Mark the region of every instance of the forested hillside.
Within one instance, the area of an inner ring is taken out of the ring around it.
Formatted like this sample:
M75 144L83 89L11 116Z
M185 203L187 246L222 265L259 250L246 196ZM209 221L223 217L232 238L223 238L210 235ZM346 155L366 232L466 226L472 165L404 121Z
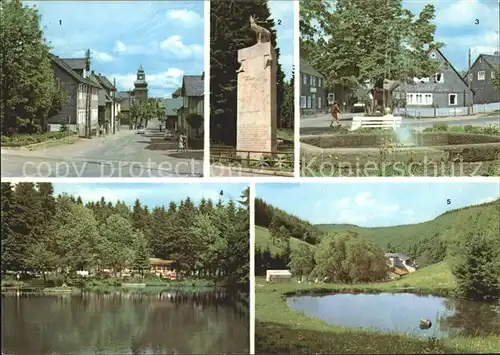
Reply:
M300 275L329 275L333 272L332 279L341 282L358 280L360 276L350 275L346 271L354 269L338 270L328 269L332 260L349 264L349 253L357 253L354 264L356 269L362 268L360 260L367 260L374 255L383 255L383 252L402 252L417 260L422 267L439 263L445 261L448 268L457 279L458 288L468 298L479 297L484 300L487 295L494 295L498 286L497 273L487 272L486 274L469 262L471 258L477 261L477 265L486 266L485 270L500 269L500 200L447 212L430 221L412 225L378 228L366 228L350 225L313 225L268 204L261 200L256 200L256 275L264 275L266 269L292 268L299 271ZM492 289L474 284L472 275L482 275L479 279L488 281ZM365 275L372 281L384 273L382 265L376 273ZM299 238L305 234L310 238Z
M315 225L318 229L325 233L345 232L349 231L357 234L374 242L388 252L404 252L416 259L424 266L442 261L451 250L450 246L464 239L464 236L474 232L480 232L500 238L500 199L492 202L463 208L446 212L432 220L417 224L375 228L366 228L349 225Z

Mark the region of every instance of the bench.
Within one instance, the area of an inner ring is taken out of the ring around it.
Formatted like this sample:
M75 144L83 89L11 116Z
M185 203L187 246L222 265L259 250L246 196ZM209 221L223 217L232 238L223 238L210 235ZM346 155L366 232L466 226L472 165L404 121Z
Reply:
M352 122L351 129L349 130L353 131L363 127L382 128L391 128L395 130L401 126L402 120L402 116L384 115L386 116L368 117L353 117Z

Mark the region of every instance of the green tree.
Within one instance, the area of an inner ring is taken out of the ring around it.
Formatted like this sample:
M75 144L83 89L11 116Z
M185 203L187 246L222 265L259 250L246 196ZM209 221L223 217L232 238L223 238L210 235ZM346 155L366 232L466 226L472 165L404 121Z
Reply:
M0 21L2 28L2 45L0 51L0 60L1 64L0 79L2 95L1 128L2 135L10 135L21 130L32 133L40 127L45 130L45 120L48 114L58 110L67 98L63 88L55 78L49 54L49 47L44 43L43 33L40 27L40 15L36 8L23 5L20 0L7 0L2 2L0 14Z
M100 226L100 234L103 239L103 244L102 255L100 259L103 265L110 267L117 274L127 267L133 266L134 258L134 248L138 238L130 222L126 219L116 214L114 214L107 218L106 222Z
M434 36L436 26L431 22L435 16L435 7L429 3L417 16L402 7L402 0L339 0L334 3L328 3L317 0L310 0L301 7L300 21L301 41L301 58L308 60L317 70L325 76L325 82L329 88L339 84L353 91L368 80L377 88L382 88L384 79L408 81L414 77L427 77L439 71L439 62L428 58L428 48L441 48L443 44L435 41ZM318 25L314 26L315 21Z
M462 243L458 252L455 256L452 271L457 281L457 292L459 296L474 300L489 301L497 301L500 297L500 240L497 235L491 237L480 231L475 232L470 232Z
M66 195L58 197L57 202L56 213L54 219L54 251L59 259L59 266L71 272L78 270L88 270L97 264L99 255L99 248L103 241L98 230L98 224L93 213L90 209L71 200L69 196Z
M494 78L492 79L492 83L494 87L495 87L497 91L500 91L500 66L494 69Z
M289 81L285 82L284 85L283 95L284 95L283 103L280 108L281 112L280 113L280 121L279 128L285 129L289 129L293 130L294 126L295 99L294 86L294 70L292 70L292 76Z
M45 283L47 281L46 276L46 272L55 270L59 266L58 257L52 249L51 251L50 245L43 241L35 243L29 246L26 252L25 260L26 266L29 270L41 272Z
M255 34L250 30L248 19L252 14L262 21L260 25L270 30L272 44L275 48L278 60L280 53L277 44L274 20L270 18L270 13L267 0L246 1L230 0L212 0L210 8L210 68L210 105L211 109L210 116L210 135L212 140L221 141L229 145L236 145L237 93L237 70L239 66L237 58L239 49L250 47L256 43ZM277 105L279 114L283 99L283 88L285 76L279 63L277 69Z
M1 252L1 265L3 274L8 270L12 270L13 266L17 263L15 256L16 242L14 238L14 233L12 229L15 223L14 219L16 218L14 211L14 194L12 186L10 182L1 182Z
M138 270L143 277L145 271L149 271L151 267L150 261L149 260L150 254L148 246L147 241L141 231L136 231L133 245L135 254L134 256L133 267L134 270Z
M389 269L382 250L373 243L359 237L356 233L348 232L344 232L325 236L322 240L316 251L315 256L316 267L313 272L319 277L326 278L334 282L351 283L380 281L386 279Z
M301 278L302 279L309 276L313 270L315 266L314 253L308 245L301 243L296 249L292 249L291 258L289 265L291 269L292 274Z

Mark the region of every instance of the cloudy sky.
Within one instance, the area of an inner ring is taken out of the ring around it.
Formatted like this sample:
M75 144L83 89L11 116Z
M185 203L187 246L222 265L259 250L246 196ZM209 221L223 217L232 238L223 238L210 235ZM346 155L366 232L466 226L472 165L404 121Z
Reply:
M187 197L194 201L199 202L202 198L211 199L215 202L220 199L226 202L230 200L235 201L239 199L244 189L248 187L248 184L240 184L198 183L83 183L79 184L71 183L53 183L55 195L65 193L76 196L80 196L84 202L93 201L97 201L104 197L106 201L116 202L117 200L124 201L131 206L138 197L141 202L149 207L168 205L170 201L179 202ZM220 194L221 190L223 193L222 197Z
M326 183L256 184L256 196L271 204L314 224L353 224L365 227L391 226L417 223L431 220L449 210L495 200L500 198L500 184L491 181L485 182L401 182L397 181L360 183Z
M118 89L125 90L132 89L138 67L142 64L146 72L146 76L149 86L149 97L167 97L181 85L182 74L200 75L204 69L204 1L114 1L110 2L84 1L32 1L24 3L29 5L36 4L41 12L45 36L53 48L53 53L62 57L83 57L86 49L92 50L92 69L107 76L111 81L116 77Z
M457 70L466 70L468 65L468 51L471 47L472 59L472 63L480 53L488 53L492 54L495 51L499 51L500 43L499 33L500 29L499 20L499 5L497 0L403 0L404 7L409 9L415 13L419 13L427 3L432 3L436 9L436 18L434 22L437 26L436 35L436 39L445 43L447 45L442 50L444 54ZM479 20L479 24L475 25L476 19Z
M176 88L180 86L183 74L200 75L204 69L204 1L30 1L25 1L25 5L36 5L41 13L45 36L53 48L53 53L62 57L83 57L85 49L90 49L92 53L92 68L95 72L104 74L111 80L116 79L120 90L132 89L138 67L142 64L145 70L151 97L169 97ZM271 13L277 24L278 43L282 53L280 61L286 74L290 77L293 61L293 2L280 0L269 2Z

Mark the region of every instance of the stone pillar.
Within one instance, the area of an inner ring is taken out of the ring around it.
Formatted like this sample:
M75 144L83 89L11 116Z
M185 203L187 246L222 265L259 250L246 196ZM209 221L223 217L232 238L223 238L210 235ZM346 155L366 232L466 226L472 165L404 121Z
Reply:
M247 151L268 152L277 152L277 94L276 71L276 54L271 42L264 42L238 51L238 60L241 66L238 70L237 95L237 150ZM249 157L259 159L264 153L252 153ZM248 153L238 153L243 158L248 157Z

